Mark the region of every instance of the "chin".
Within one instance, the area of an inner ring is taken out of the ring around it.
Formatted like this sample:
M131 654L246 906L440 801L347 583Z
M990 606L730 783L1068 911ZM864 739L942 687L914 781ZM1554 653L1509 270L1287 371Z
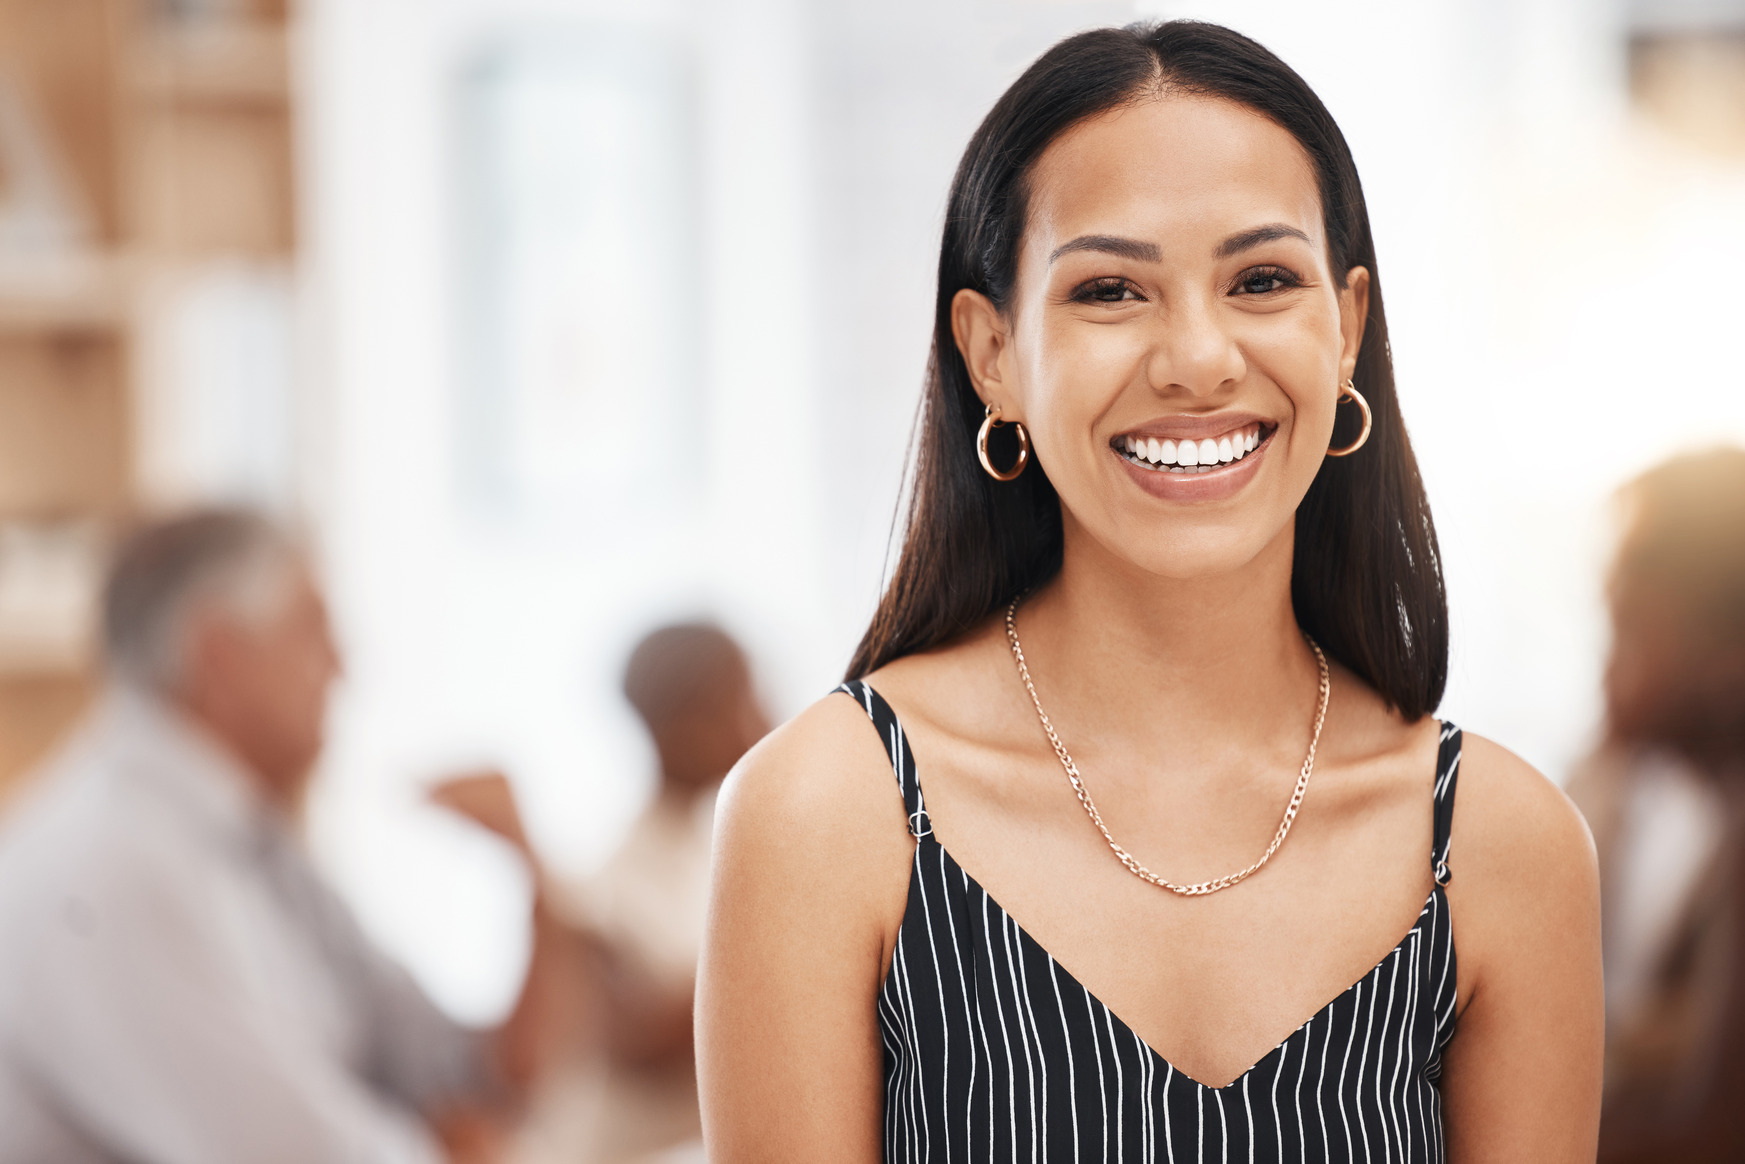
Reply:
M1240 531L1213 529L1163 533L1158 531L1117 537L1111 546L1116 554L1147 574L1174 581L1189 581L1225 576L1250 568L1266 551L1271 542Z

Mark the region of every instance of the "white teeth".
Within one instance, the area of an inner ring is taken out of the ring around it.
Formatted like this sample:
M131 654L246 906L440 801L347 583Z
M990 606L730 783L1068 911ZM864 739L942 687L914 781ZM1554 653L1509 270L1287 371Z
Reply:
M1164 468L1189 469L1213 467L1239 460L1258 447L1262 434L1260 425L1255 425L1215 439L1187 440L1182 441L1130 435L1123 437L1121 443L1129 457L1137 461Z

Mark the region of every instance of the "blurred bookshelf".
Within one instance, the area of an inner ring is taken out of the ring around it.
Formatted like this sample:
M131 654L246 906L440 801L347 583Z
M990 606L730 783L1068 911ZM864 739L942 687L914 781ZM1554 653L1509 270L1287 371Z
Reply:
M167 316L151 299L182 272L234 260L290 265L296 246L288 5L282 0L0 0L0 803L64 733L96 691L96 605L103 565L114 539L135 518L167 503L151 481L144 448L155 378L165 374L146 354L162 346Z

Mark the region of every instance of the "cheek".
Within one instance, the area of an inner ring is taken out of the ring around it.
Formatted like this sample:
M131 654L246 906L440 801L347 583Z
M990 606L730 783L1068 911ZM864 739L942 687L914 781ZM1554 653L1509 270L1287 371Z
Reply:
M1318 458L1330 440L1336 415L1340 364L1338 321L1336 309L1276 321L1264 316L1240 341L1251 373L1257 373L1276 386L1290 403L1292 430L1287 436L1294 450Z
M1017 399L1039 459L1048 464L1051 476L1074 473L1074 466L1095 452L1083 437L1131 386L1144 384L1149 345L1144 328L1088 325L1079 323L1050 327L1045 324L1019 336Z

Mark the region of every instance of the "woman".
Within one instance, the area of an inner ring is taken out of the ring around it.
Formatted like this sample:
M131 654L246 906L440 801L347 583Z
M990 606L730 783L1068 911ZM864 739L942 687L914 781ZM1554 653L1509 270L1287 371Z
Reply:
M1073 36L1047 53L1002 97L970 143L952 188L942 249L933 358L904 552L844 686L754 749L725 789L698 1007L705 1132L713 1160L1592 1160L1602 1048L1596 873L1585 826L1558 791L1502 748L1430 719L1446 674L1445 610L1435 536L1395 397L1367 214L1350 154L1325 109L1298 76L1253 41L1212 25L1182 22Z

